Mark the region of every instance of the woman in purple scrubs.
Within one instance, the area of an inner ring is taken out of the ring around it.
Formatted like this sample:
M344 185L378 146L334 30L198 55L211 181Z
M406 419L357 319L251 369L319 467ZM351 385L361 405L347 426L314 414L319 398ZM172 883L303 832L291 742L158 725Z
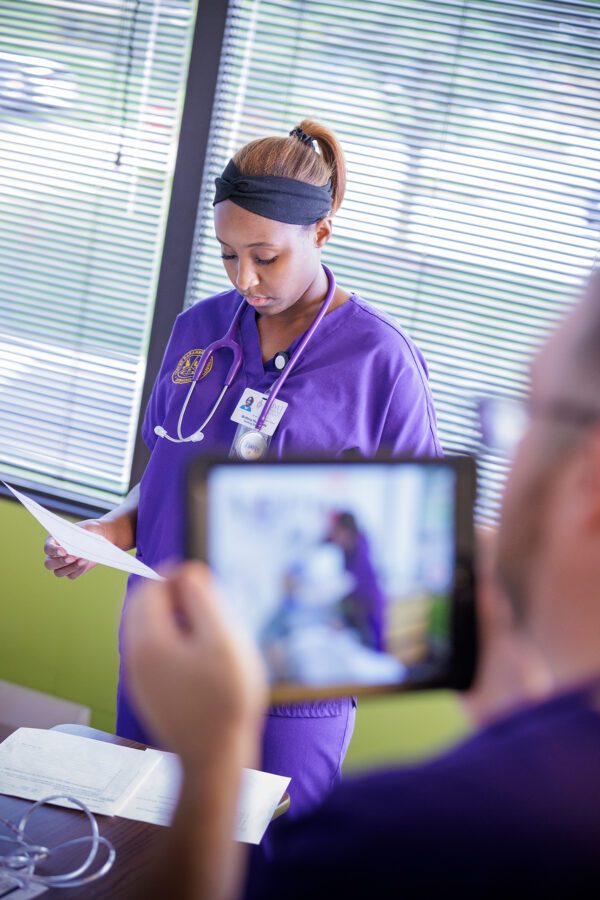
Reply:
M234 156L215 185L215 232L232 289L194 304L177 317L143 421L142 434L152 453L143 478L121 506L89 525L123 548L137 547L137 556L153 568L183 559L185 544L185 474L189 461L200 452L229 454L239 428L232 416L248 415L248 390L265 394L271 389L318 315L328 291L328 277L321 264L321 254L332 234L332 218L342 202L347 178L342 150L333 133L325 126L305 120L286 137L270 137L248 143ZM279 458L288 453L325 453L337 456L353 452L368 457L384 449L395 455L434 456L441 454L425 363L418 349L397 324L355 294L337 285L326 314L296 361L277 399L288 404L271 438L268 454ZM316 805L340 777L341 765L353 730L355 706L350 698L271 708L265 725L263 769L291 776L291 814L296 815ZM242 350L242 364L199 441L184 440L202 425L215 405L232 365L232 354L222 349L214 355L187 398L205 348L225 335L240 305L244 304L235 339ZM123 661L117 704L117 734L147 743L154 742L141 726L127 691ZM58 575L74 578L91 567L90 562L71 558L49 538L46 565ZM137 579L129 577L128 594Z
M355 580L351 591L342 603L348 621L357 631L365 645L381 653L384 649L385 594L380 583L372 558L368 538L359 528L354 515L348 511L336 513L332 518L330 528L326 540L337 545L343 552L346 570Z

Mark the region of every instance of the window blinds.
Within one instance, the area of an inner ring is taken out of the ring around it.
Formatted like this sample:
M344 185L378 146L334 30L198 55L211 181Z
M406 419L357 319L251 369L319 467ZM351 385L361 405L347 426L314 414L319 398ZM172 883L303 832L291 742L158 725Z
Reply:
M345 148L349 170L348 192L325 256L343 286L354 290L396 318L418 342L428 362L445 451L474 451L479 443L472 398L479 393L523 394L530 353L578 290L596 255L600 222L600 6L595 2L443 2L439 0L328 2L321 0L239 0L231 3L188 292L189 303L227 287L212 229L212 183L234 150L247 141L269 133L284 134L304 117L316 117L335 129ZM490 454L482 458L479 506L482 518L494 518L505 464Z
M127 491L157 273L193 17L194 0L21 0L0 5L0 477L100 507L115 503Z

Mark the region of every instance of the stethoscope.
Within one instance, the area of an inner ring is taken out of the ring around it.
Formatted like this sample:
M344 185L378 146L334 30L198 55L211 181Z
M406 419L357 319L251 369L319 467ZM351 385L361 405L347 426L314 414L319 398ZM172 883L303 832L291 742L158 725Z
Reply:
M203 440L205 430L219 408L227 391L235 379L242 364L243 356L241 345L236 339L242 316L249 305L245 298L236 311L229 328L222 338L210 344L204 351L182 407L177 424L177 437L171 437L163 426L155 426L154 431L157 436L175 443L197 442ZM210 412L200 427L190 435L184 436L182 432L183 420L193 392L215 354L222 349L230 350L233 355L233 360L218 397ZM260 433L271 408L285 382L298 362L305 348L331 305L336 286L335 278L332 271L322 263L328 282L328 290L322 305L314 321L304 335L291 357L281 350L274 357L274 365L281 373L271 388L254 428L245 437L248 447L259 438L264 441L264 437Z

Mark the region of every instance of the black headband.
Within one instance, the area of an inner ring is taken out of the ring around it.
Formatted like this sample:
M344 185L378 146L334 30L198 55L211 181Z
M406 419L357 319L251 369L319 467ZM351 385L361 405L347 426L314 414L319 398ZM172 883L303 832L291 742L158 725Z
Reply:
M330 181L326 186L315 186L296 179L277 176L242 176L234 163L231 159L220 177L215 179L215 195L212 206L227 199L249 211L263 217L289 224L308 225L316 222L329 214L332 202Z

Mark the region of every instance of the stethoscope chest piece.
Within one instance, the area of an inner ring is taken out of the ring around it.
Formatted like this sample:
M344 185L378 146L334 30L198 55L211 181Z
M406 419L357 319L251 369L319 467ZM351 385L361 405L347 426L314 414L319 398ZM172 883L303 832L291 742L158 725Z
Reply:
M266 436L256 430L251 430L244 433L240 434L234 446L237 457L247 461L255 461L263 457L268 448L268 440Z

